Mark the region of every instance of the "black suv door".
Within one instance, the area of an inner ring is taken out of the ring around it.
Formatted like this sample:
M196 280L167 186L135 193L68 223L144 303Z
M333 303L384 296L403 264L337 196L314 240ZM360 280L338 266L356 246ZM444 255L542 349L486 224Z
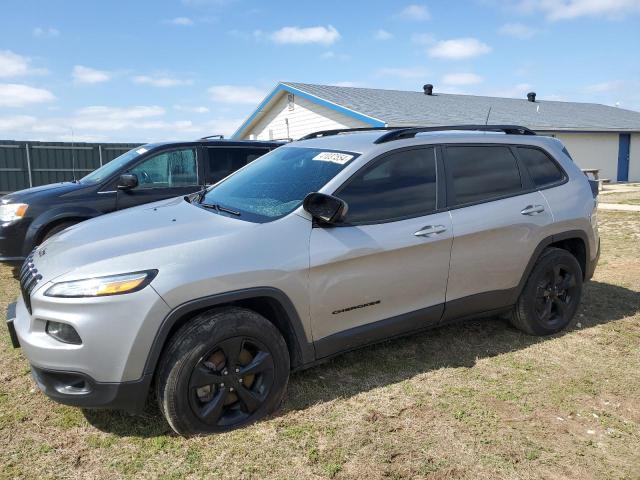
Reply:
M128 172L136 175L138 179L138 186L132 189L118 191L117 209L124 209L137 205L192 193L200 189L197 149L196 145L165 150L150 156L128 170Z
M256 159L271 150L267 147L224 146L204 146L203 150L205 159L205 172L206 184L209 185L216 183L222 179Z

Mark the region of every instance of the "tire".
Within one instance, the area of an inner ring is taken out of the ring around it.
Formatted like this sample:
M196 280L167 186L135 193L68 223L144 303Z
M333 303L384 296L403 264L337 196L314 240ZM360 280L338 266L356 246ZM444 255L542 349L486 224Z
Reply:
M41 244L48 239L58 233L64 230L69 227L74 225L79 222L63 222L55 225L48 230L47 230L40 243Z
M159 406L172 429L180 435L187 436L227 431L248 425L271 413L279 407L288 383L290 362L287 346L281 334L273 324L254 311L236 307L223 307L200 314L179 330L171 339L160 361L156 385L156 395Z
M528 334L539 336L550 335L556 333L570 325L574 317L580 302L583 282L583 272L577 259L568 251L557 248L547 248L541 255L534 266L513 310L510 319L512 325Z

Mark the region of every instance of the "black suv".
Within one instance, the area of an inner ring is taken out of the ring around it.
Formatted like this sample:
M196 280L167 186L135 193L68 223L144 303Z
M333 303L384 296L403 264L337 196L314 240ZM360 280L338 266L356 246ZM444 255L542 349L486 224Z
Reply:
M239 141L202 139L197 141L147 144L131 150L77 181L53 184L31 188L6 195L0 199L0 262L21 262L33 248L52 235L78 222L114 211L168 198L192 193L218 181L264 154L280 146L282 142Z

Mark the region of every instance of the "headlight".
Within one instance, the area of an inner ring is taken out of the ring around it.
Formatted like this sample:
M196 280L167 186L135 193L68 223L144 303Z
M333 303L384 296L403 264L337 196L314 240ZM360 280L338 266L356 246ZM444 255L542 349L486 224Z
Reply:
M157 269L148 271L136 272L131 273L85 279L66 282L55 283L45 291L45 296L71 298L104 296L130 293L138 291L146 287L158 273Z
M11 203L7 204L0 204L0 222L11 222L15 220L21 219L25 215L28 208L28 204L16 203Z

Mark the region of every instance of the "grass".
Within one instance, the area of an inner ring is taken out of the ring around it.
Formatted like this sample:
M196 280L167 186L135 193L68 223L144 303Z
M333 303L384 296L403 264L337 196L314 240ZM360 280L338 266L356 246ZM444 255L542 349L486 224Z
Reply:
M0 478L242 478L305 479L328 478L532 479L563 478L598 479L639 479L640 473L640 219L636 213L600 212L603 253L594 281L587 284L575 328L544 340L523 335L497 318L469 321L349 353L321 366L293 375L283 407L272 417L247 428L216 436L188 439L175 436L155 411L135 418L118 412L81 410L54 404L36 389L21 351L11 349L7 332L0 332ZM8 268L0 268L0 308L13 300L19 290Z

